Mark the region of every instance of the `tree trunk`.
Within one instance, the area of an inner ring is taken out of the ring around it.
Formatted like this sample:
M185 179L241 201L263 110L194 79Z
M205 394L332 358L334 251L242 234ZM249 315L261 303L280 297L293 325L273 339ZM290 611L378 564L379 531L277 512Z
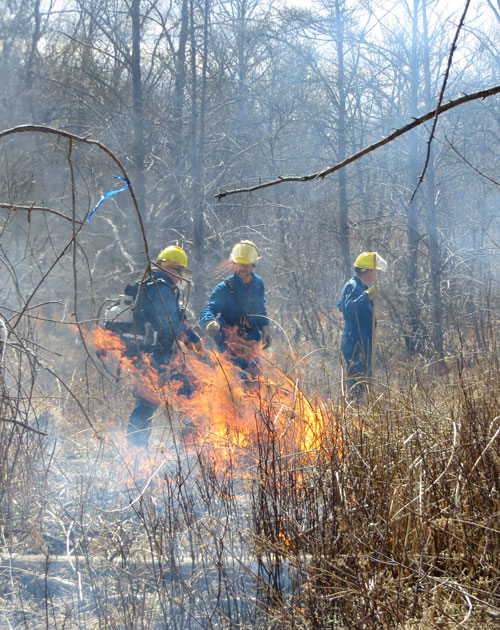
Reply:
M440 359L444 357L443 337L443 315L441 285L441 254L438 231L437 216L434 158L431 146L429 160L426 173L427 209L426 221L429 244L430 270L431 276L432 312L432 336L434 348ZM424 80L426 108L431 110L434 104L431 94L430 65L429 52L428 27L426 12L426 0L422 0L424 63Z
M145 204L145 192L144 169L145 156L144 133L143 98L143 94L141 72L141 55L140 46L141 42L140 21L140 0L132 0L131 12L132 30L132 56L131 61L132 79L133 101L133 117L134 121L133 138L133 159L135 176L133 183L135 193L140 210L144 210Z
M26 65L26 74L28 102L28 108L33 123L40 122L42 121L37 121L35 105L35 100L33 96L33 92L34 88L33 83L33 71L35 60L38 50L38 43L41 37L40 26L40 0L35 0L33 8L34 26L30 50Z
M206 131L205 127L206 105L209 26L211 0L204 0L203 53L200 93L198 142L193 146L192 165L194 178L193 195L193 251L195 263L195 277L193 305L197 311L201 308L206 294L204 266L205 252L205 235L206 231L205 216L205 192L203 172L205 149L205 141ZM193 55L196 50L193 46Z
M416 297L417 293L418 247L419 243L418 224L418 198L416 195L407 206L407 229L408 249L407 272L408 294L407 330L404 337L407 349L410 354L418 353L422 348L421 336L419 322L419 311ZM412 117L418 117L418 86L419 82L418 63L418 8L419 0L414 0L413 7L412 41L411 64L410 109ZM418 145L416 131L412 131L410 135L409 146L409 184L411 192L415 189L418 179Z
M338 67L337 81L338 99L338 161L342 162L346 156L346 103L345 84L344 61L344 25L339 0L335 0L336 40L336 44ZM340 236L340 247L343 264L344 274L346 278L350 276L352 267L350 248L350 239L348 217L347 182L346 170L342 169L339 173L338 188Z
M186 49L188 38L188 27L189 21L188 0L182 0L181 15L181 23L178 47L175 59L175 68L174 89L172 107L173 122L171 140L172 153L174 157L174 162L177 167L180 163L182 158L183 152L182 148L184 144L182 137L182 124L184 105L184 95L186 83Z

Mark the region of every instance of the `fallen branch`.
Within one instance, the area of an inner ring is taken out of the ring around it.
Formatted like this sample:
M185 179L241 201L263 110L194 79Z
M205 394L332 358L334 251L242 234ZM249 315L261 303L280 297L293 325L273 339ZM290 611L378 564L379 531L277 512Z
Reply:
M377 142L363 149L335 165L324 170L307 175L299 176L284 176L268 182L249 187L224 191L215 195L218 200L233 194L243 193L247 193L277 185L282 183L299 182L305 182L323 178L335 172L356 161L362 157L389 143L438 115L446 112L454 108L477 99L484 99L500 93L500 84L490 88L466 95L439 106L433 110L415 119L410 123L398 129L388 136Z

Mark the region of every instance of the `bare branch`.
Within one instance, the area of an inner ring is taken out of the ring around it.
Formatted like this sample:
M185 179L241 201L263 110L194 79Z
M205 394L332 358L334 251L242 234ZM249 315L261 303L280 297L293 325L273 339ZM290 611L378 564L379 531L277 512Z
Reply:
M415 119L410 123L398 129L388 136L377 142L361 150L337 164L322 171L308 175L298 176L284 176L268 182L250 187L224 191L215 195L218 200L233 194L248 193L280 184L294 182L304 182L316 180L327 176L335 172L356 161L362 157L389 143L435 117L436 113L442 114L454 108L478 99L484 99L500 93L500 84L490 88L457 98Z
M38 206L29 206L15 204L5 203L0 203L0 210L18 211L19 210L28 212L28 214L32 212L44 212L53 214L61 218L72 222L72 218L50 208ZM76 223L81 224L80 221L75 220Z
M495 16L498 22L499 21L500 23L500 14L499 12L492 3L491 0L486 0L488 4L494 13Z
M489 176L473 165L470 161L466 159L464 155L458 151L458 150L455 146L448 138L445 133L445 138L448 145L451 150L453 150L460 159L475 172L482 177L489 181L496 186L500 187L500 181L496 180Z
M47 433L34 428L27 424L23 422L10 418L6 418L0 417L0 422L8 423L13 424L17 426L19 426L29 431L39 435L45 436L48 434Z

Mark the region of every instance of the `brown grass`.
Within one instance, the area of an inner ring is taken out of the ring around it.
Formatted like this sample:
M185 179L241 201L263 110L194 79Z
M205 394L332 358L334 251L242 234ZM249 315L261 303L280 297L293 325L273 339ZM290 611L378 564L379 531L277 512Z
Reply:
M159 448L146 453L126 451L123 431L127 410L124 395L88 370L85 383L74 378L73 392L82 406L66 396L38 404L26 383L36 381L36 373L25 364L16 371L11 360L7 381L20 383L17 391L3 382L0 445L4 454L0 468L0 523L2 528L0 582L3 615L12 627L121 628L279 628L285 629L340 628L496 628L500 622L500 375L494 351L477 361L454 360L439 371L420 364L409 367L389 386L377 382L361 405L324 399L317 420L289 413L285 434L275 426L276 407L267 396L255 409L256 441L245 457L246 468L236 467L232 456L222 468L211 450L183 442L176 409L157 419L156 435L162 435ZM305 421L313 431L308 452L297 449ZM27 427L47 430L48 436L30 431ZM86 422L86 413L94 421L94 430ZM64 421L55 413L65 408Z

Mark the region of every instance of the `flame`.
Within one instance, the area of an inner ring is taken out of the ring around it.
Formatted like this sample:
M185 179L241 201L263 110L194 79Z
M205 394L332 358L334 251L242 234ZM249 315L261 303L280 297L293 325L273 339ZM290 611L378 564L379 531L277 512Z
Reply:
M106 364L110 364L114 361L118 367L118 372L121 377L127 379L138 393L144 398L154 403L161 403L160 393L162 388L161 380L157 372L152 365L148 355L144 354L139 357L138 356L128 357L127 348L120 336L99 326L94 329L90 338L101 353L101 357Z
M282 531L279 531L279 536L280 538L283 542L285 546L286 547L290 547L292 544L290 540L288 539Z
M212 352L204 354L186 350L182 345L168 368L170 377L166 379L155 370L147 355L129 357L125 344L119 336L101 327L96 327L91 337L97 349L106 353L102 358L106 364L113 362L119 367L120 375L127 380L141 396L156 403L163 403L168 410L180 417L184 442L189 446L218 472L223 472L231 468L243 471L257 461L257 445L261 432L272 430L284 455L294 454L310 460L318 455L327 431L331 428L332 412L324 401L318 399L314 404L300 388L297 382L268 362L259 357L260 343L242 340L235 332L228 331L227 341L232 353L245 361L254 362L261 367L254 375L250 375L235 364L229 353Z
M188 378L193 391L190 396L181 395L182 388L171 389L169 398L171 407L181 412L181 422L193 429L190 436L191 443L200 451L204 451L215 463L219 461L221 465L237 466L237 461L248 455L256 429L256 409L254 403L256 381L246 379L241 370L224 354L213 352L207 357L188 352L178 354L173 365Z

